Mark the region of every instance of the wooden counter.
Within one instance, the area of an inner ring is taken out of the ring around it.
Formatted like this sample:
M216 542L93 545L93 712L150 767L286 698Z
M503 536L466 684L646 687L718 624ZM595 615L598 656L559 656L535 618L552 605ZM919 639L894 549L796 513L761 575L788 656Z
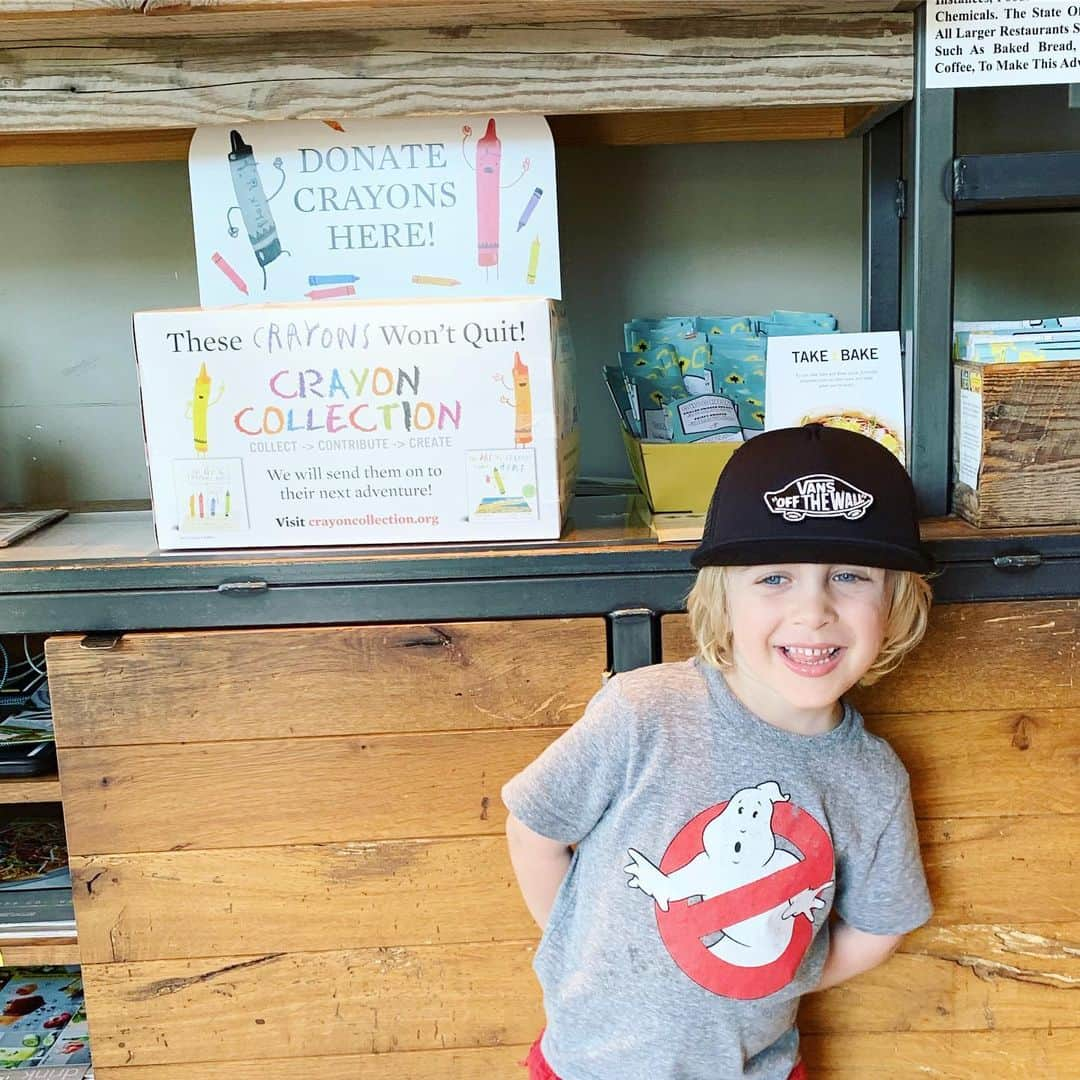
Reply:
M101 1080L253 1079L272 1068L328 1077L509 1077L543 1022L539 992L530 968L537 935L514 884L504 843L500 786L578 716L608 666L605 623L595 618L291 629L127 634L110 650L85 649L79 636L55 637L48 646L84 973ZM1080 981L1080 869L1071 853L1080 840L1075 790L1080 757L1079 600L940 606L927 641L899 672L857 697L872 729L891 740L910 772L935 915L887 965L804 1004L805 1053L814 1078L910 1078L921 1063L967 1078L1039 1074L1066 1077L1080 1069L1073 994ZM690 651L685 615L663 618L663 657L676 660Z

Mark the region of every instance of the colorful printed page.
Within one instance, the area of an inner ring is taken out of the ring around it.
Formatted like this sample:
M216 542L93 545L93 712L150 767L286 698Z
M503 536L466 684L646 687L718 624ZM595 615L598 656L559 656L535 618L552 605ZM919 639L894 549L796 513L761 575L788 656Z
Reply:
M189 168L201 305L207 307L286 301L312 303L332 299L523 297L561 298L553 138L543 116L481 115L370 120L269 122L198 128L190 147Z

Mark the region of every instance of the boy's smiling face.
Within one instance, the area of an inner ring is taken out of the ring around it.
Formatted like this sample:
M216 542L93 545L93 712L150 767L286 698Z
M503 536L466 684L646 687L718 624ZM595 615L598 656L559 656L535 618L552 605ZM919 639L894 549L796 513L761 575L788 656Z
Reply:
M846 564L802 564L728 567L726 590L734 666L724 672L732 691L763 720L788 729L812 733L828 730L840 720L839 698L869 670L881 650L888 612L888 571Z

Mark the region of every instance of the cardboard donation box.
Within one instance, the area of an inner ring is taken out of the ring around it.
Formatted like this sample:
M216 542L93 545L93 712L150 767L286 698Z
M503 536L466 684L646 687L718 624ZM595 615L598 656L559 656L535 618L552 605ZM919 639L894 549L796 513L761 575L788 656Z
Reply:
M449 302L385 302L255 307L138 313L133 320L157 540L162 549L549 539L558 538L576 473L578 438L569 334L559 305L544 299Z
M954 364L954 429L953 448L954 510L978 527L1032 526L1080 524L1080 361L1055 360L1029 363L983 363L961 362Z

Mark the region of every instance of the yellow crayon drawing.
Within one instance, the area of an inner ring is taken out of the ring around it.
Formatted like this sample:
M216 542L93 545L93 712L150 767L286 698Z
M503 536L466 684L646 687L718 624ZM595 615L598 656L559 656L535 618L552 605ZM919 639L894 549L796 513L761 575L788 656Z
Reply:
M220 387L216 398L211 402L210 397L212 380L203 361L194 383L193 398L186 403L185 418L192 420L194 449L197 454L206 454L208 450L208 429L207 420L209 408L220 401L225 389L224 384Z

